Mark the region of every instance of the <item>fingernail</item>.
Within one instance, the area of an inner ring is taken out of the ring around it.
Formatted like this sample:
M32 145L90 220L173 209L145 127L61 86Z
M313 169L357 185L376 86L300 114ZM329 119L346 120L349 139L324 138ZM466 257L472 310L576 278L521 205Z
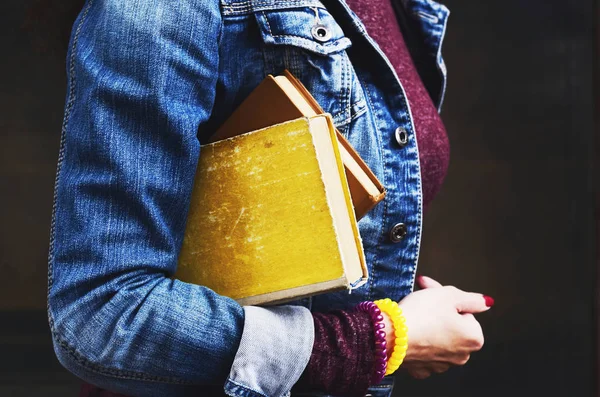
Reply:
M484 296L485 303L487 307L492 307L494 304L495 303L493 298L489 296L485 295Z

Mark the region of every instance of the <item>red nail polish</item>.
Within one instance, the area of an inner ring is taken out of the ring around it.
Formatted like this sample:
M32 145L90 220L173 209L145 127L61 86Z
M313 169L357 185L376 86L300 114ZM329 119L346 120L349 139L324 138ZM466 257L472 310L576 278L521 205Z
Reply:
M494 304L495 303L493 298L489 296L485 295L484 296L485 303L487 307L492 307Z

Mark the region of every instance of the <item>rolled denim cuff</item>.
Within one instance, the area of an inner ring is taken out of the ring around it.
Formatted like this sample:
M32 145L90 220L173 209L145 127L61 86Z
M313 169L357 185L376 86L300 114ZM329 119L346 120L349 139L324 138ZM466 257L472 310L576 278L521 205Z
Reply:
M241 341L225 386L225 393L230 396L257 397L284 397L289 395L291 389L298 380L306 367L310 358L314 341L314 324L311 312L306 308L299 306L282 306L266 308L251 306L244 307L245 315L244 326Z

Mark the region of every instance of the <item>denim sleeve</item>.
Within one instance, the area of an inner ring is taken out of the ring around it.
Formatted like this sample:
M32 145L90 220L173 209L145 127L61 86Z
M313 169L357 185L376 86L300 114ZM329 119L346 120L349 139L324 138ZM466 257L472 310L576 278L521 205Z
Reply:
M182 0L142 0L133 2L117 0L88 0L74 25L67 62L68 88L55 189L49 258L48 315L56 353L61 363L75 374L96 385L132 396L163 396L200 395L207 385L214 385L222 391L247 323L258 323L235 302L204 287L180 282L171 278L176 268L199 151L198 132L202 133L213 107L218 69L218 41L222 25L218 1ZM262 343L267 356L278 346L273 337L256 332L253 343ZM302 328L302 335L310 330L303 312L297 312L294 324ZM270 319L275 327L286 327L289 319L275 313ZM284 367L303 368L301 362L292 362L293 357L275 364ZM303 351L313 347L304 339Z

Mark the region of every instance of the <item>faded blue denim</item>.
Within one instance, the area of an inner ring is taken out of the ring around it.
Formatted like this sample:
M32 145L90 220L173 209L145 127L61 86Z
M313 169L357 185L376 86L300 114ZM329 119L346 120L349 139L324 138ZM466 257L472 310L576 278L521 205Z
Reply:
M48 315L57 357L66 368L91 383L132 396L200 395L211 384L232 396L277 397L287 395L309 361L314 335L311 311L350 307L361 300L388 297L398 300L413 290L422 226L422 200L418 150L410 108L393 68L359 21L342 0L152 0L88 0L73 27L68 57L68 87L56 182L49 259ZM351 294L335 293L301 301L305 305L270 308L245 307L206 288L170 279L176 268L200 145L267 74L278 74L286 68L299 77L388 189L387 198L359 223L370 274L369 283ZM440 50L449 10L430 0L406 0L401 3L407 17L405 25L421 74L434 101L441 107L446 77ZM325 43L313 38L311 28L318 22L324 24L332 35ZM405 223L408 235L395 244L388 236L393 224ZM398 126L409 133L408 145L401 147L393 137Z

